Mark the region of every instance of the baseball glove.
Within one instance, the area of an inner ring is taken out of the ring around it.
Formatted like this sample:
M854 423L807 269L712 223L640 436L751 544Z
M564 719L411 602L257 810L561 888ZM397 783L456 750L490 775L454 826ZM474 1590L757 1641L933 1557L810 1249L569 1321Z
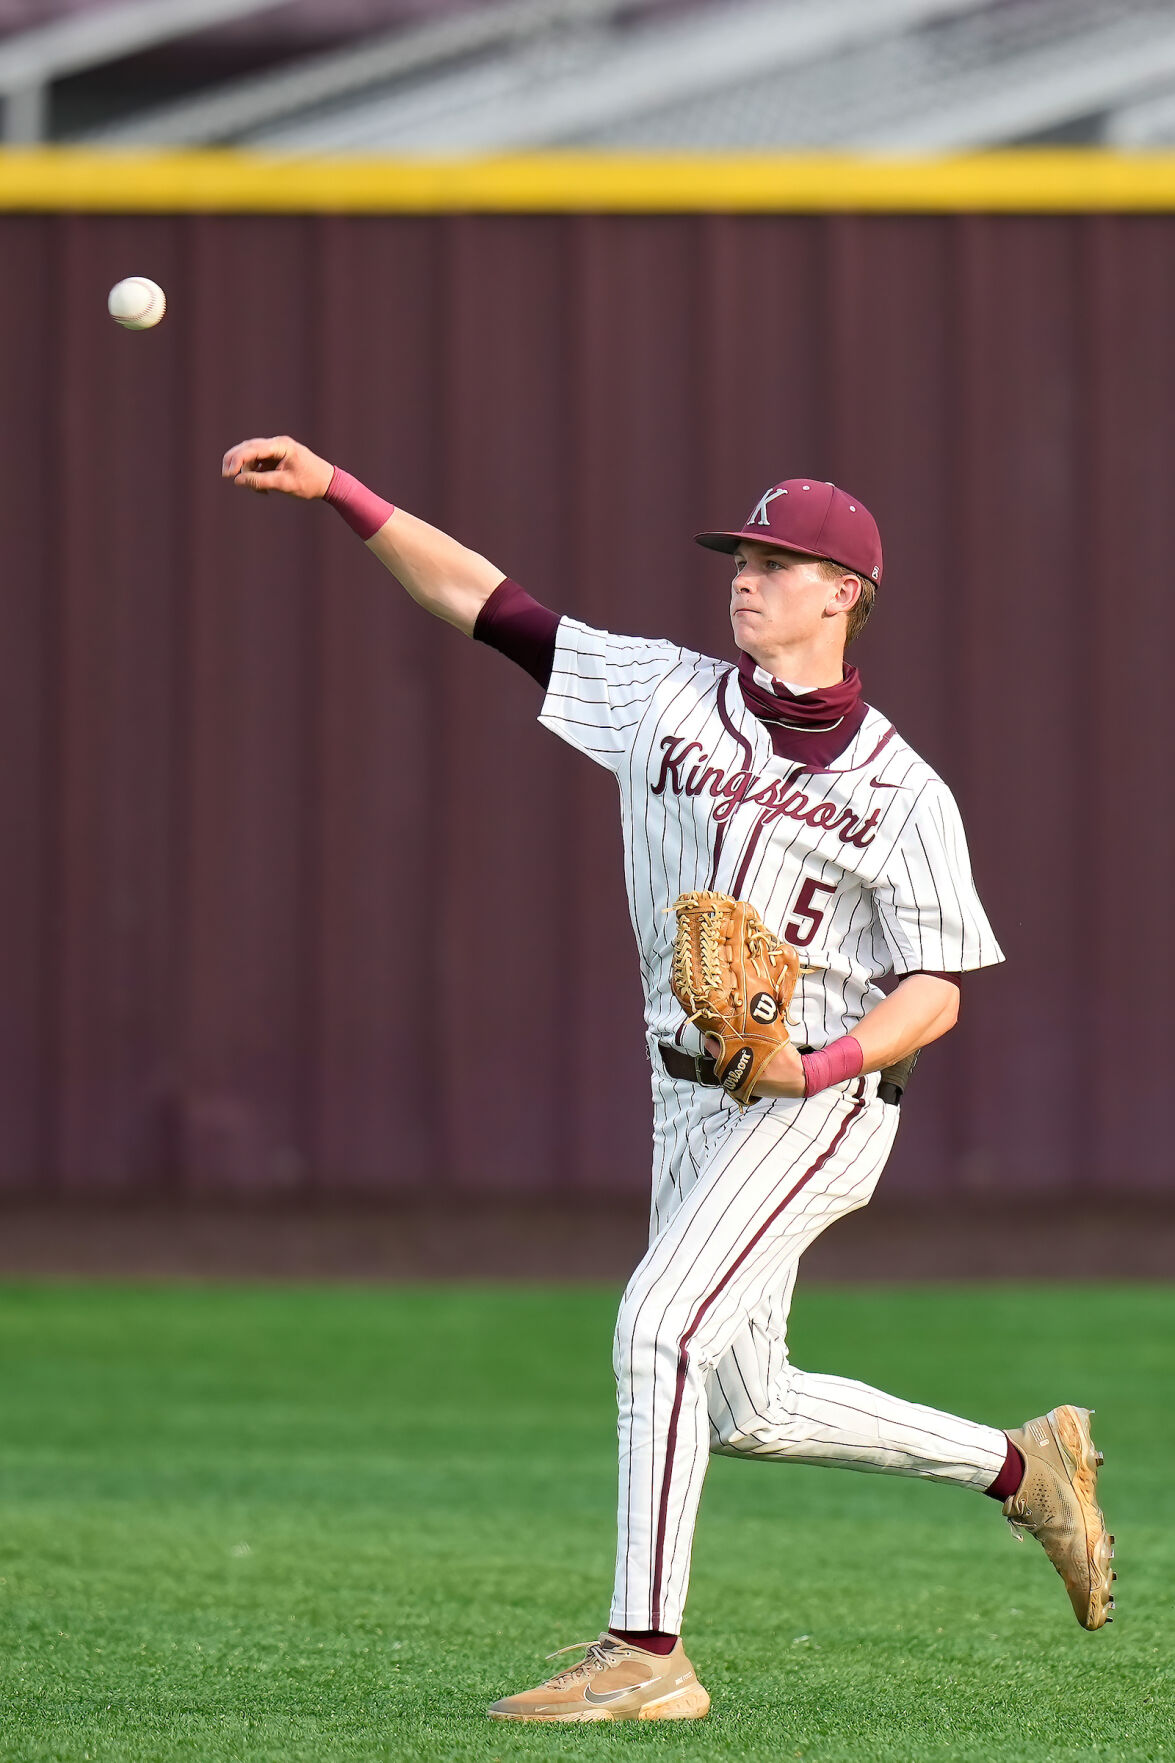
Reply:
M722 1044L715 1061L716 1073L725 1090L743 1107L753 1100L753 1087L780 1048L788 1042L787 1012L801 969L796 951L766 927L753 906L717 892L692 892L681 895L670 910L676 911L678 921L670 980L675 996L704 1035L715 1036Z

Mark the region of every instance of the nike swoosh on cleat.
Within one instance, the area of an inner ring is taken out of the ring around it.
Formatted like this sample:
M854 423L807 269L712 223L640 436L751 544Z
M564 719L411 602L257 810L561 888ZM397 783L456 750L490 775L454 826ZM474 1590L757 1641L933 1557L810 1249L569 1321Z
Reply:
M588 1686L584 1686L584 1700L593 1705L605 1705L649 1686L656 1682L656 1678L651 1678L641 1683L624 1686L619 1689L601 1692L595 1692Z

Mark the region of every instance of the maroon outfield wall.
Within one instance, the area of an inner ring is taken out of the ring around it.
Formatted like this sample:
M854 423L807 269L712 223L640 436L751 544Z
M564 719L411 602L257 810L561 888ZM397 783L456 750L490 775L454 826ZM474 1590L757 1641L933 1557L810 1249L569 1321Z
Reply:
M415 610L329 512L248 498L217 481L221 451L241 435L289 429L482 550L551 603L594 621L726 652L724 563L689 544L693 529L738 518L770 479L800 471L842 480L877 511L888 550L880 610L857 655L873 700L940 769L962 799L980 885L1010 962L968 984L962 1027L923 1063L887 1183L891 1194L1162 1194L1169 1180L1173 706L1175 221L1160 217L7 217L0 219L4 571L0 625L0 1186L9 1196L372 1196L640 1194L647 1179L647 1092L612 781L537 727L534 683ZM157 334L128 335L105 318L106 287L139 270L167 286L173 310Z

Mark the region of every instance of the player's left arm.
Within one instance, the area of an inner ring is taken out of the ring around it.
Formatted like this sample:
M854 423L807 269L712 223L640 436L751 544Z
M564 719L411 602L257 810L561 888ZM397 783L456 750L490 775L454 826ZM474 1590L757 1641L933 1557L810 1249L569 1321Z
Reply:
M935 974L918 973L904 978L891 994L866 1013L850 1032L863 1048L865 1073L883 1070L948 1033L957 1024L960 1002L960 986L953 979Z
M873 1007L850 1032L862 1049L864 1073L878 1072L949 1032L957 1022L961 990L953 980L934 974L917 973L904 978L889 996ZM756 1086L756 1094L763 1097L798 1097L805 1094L805 1075L800 1056L790 1043L781 1048Z
M762 1095L798 1096L840 1080L843 1074L881 1071L948 1032L957 1020L961 990L951 977L1001 961L1002 955L975 890L961 819L953 797L941 780L930 776L874 888L874 906L882 936L892 952L894 972L903 976L893 992L867 1013L846 1036L821 1053L807 1056L806 1070L794 1049L787 1046L772 1059L758 1088ZM853 1041L860 1047L863 1062L858 1066Z

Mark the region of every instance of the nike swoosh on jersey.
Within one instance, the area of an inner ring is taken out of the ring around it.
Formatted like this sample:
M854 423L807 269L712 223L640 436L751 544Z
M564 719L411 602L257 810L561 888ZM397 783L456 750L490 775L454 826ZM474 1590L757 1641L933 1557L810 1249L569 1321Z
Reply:
M887 788L897 790L908 789L911 787L899 783L887 782L874 777L869 780L870 787L877 788Z
M600 1692L593 1691L589 1686L585 1686L583 1693L585 1701L597 1705L602 1705L613 1702L625 1696L648 1687L656 1681L655 1675L641 1683L624 1686L618 1689Z

